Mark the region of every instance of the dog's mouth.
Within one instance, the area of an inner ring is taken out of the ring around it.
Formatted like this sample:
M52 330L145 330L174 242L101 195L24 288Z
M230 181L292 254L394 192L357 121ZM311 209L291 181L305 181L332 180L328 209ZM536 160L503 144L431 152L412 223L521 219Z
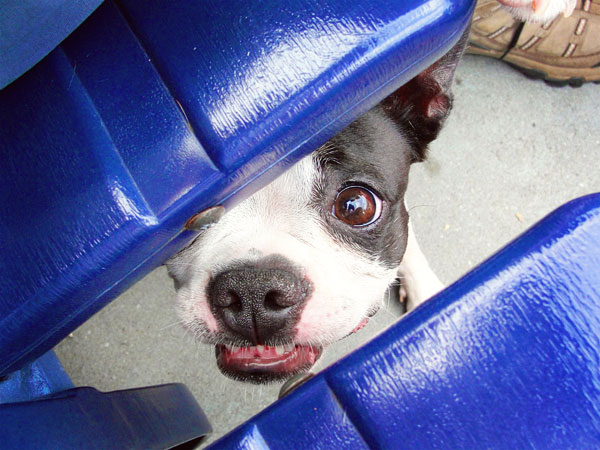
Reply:
M231 378L241 381L253 382L258 384L284 380L300 372L309 370L319 358L323 348L305 345L288 344L281 346L266 346L260 345L248 347L235 347L227 345L216 345L216 352L217 364L222 373Z
M289 343L275 346L262 345L239 347L227 344L219 344L215 346L217 365L223 374L236 380L260 384L278 381L283 381L301 372L308 371L320 357L323 351L323 347ZM364 318L350 334L355 333L366 325L369 319Z

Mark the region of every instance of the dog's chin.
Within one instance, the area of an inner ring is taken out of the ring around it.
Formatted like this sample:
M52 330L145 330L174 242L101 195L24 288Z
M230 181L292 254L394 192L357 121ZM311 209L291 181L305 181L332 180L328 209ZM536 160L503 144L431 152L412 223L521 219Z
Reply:
M319 347L304 345L294 345L291 347L271 346L234 347L223 345L216 345L215 350L218 367L224 375L235 380L257 384L265 384L274 382L283 381L298 373L308 371L320 357L323 349Z

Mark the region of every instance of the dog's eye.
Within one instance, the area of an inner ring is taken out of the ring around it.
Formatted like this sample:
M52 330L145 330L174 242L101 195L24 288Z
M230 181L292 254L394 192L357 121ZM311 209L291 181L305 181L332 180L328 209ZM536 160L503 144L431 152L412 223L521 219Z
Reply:
M354 227L359 227L368 225L376 221L381 216L381 199L368 189L360 186L350 186L345 188L338 193L332 208L332 214L340 220Z

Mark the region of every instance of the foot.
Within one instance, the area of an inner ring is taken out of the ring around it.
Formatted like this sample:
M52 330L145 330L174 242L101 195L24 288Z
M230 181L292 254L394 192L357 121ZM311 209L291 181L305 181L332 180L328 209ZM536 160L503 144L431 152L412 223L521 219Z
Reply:
M474 14L470 37L469 47L466 53L488 56L503 60L530 77L542 79L553 85L563 86L568 84L572 86L579 86L586 82L600 83L600 0L578 0L571 16L560 15L550 22L544 23L524 23L515 18L495 0L479 0Z

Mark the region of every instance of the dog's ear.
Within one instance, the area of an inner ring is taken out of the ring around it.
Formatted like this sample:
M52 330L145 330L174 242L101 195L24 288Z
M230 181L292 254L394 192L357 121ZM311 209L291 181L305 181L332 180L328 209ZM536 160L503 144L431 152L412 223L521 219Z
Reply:
M428 144L436 138L442 126L452 107L453 96L451 90L451 86L455 70L462 56L468 41L468 29L453 48L438 61L394 92L382 102L383 109L397 124L401 126L412 142L415 150L414 161L424 161Z

